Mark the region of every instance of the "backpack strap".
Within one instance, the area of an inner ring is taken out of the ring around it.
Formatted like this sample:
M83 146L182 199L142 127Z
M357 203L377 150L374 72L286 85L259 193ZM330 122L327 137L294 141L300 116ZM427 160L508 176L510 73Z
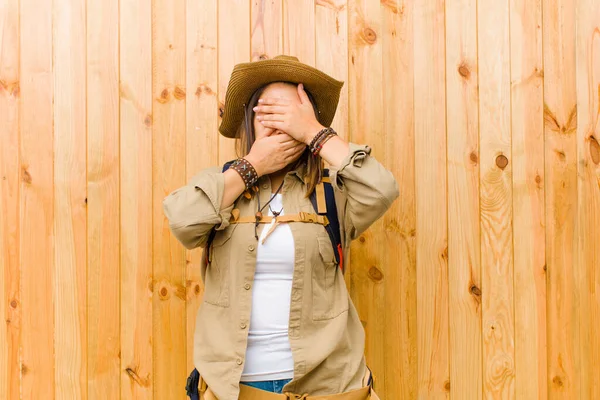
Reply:
M336 260L340 268L344 271L343 258L343 249L341 239L340 227L337 213L337 209L335 201L334 190L329 178L329 170L325 168L322 181L317 185L315 190L310 197L311 202L317 214L326 216L329 223L325 227L326 230L329 236L333 247Z

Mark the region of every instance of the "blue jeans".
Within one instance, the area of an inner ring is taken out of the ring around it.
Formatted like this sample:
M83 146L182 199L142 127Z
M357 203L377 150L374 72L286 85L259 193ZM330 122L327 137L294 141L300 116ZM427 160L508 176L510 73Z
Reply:
M249 386L266 391L271 392L278 393L282 393L283 388L287 383L291 381L291 379L284 379L280 380L263 381L253 382L242 382L240 383Z

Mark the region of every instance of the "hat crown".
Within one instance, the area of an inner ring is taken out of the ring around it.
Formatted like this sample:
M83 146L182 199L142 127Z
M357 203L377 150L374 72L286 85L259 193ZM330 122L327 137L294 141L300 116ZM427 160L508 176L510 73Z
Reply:
M284 55L280 55L273 57L273 60L277 60L292 61L299 62L299 60L298 58L294 56Z

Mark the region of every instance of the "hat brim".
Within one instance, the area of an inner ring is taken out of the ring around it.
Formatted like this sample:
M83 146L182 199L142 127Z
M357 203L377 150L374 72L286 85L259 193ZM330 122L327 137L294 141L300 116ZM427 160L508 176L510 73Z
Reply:
M227 138L235 138L239 128L244 119L245 107L253 93L261 87L274 82L291 82L297 84L302 83L307 91L313 96L318 110L318 121L325 126L329 126L333 120L339 100L341 89L344 83L335 79L319 70L308 65L292 60L275 58L253 62L237 64L234 68L227 89L222 120L218 131Z

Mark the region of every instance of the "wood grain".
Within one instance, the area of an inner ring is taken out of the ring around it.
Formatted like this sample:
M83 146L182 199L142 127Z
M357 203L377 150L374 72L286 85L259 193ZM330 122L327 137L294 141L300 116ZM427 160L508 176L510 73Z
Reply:
M272 58L283 53L283 0L251 0L251 61L263 60Z
M513 266L512 203L512 174L510 82L509 0L478 4L478 34L480 149L480 178L482 294L483 389L485 398L515 398L514 312Z
M418 398L447 397L451 386L449 382L448 269L448 230L447 211L448 203L446 170L447 154L446 119L444 113L446 106L445 79L445 63L444 0L414 3L414 70L415 176L419 178L415 180L416 224L417 312Z
M315 49L316 55L316 68L345 83L342 88L336 114L331 126L341 137L348 139L348 66L348 0L331 1L323 0L317 0L315 7L315 28L317 40Z
M513 170L513 197L514 287L515 349L515 391L517 398L547 398L546 304L545 237L545 225L544 154L541 150L544 145L543 104L542 1L510 0L511 72L511 115Z
M120 334L121 362L120 371L121 399L152 399L155 379L153 372L153 346L152 263L153 202L152 183L152 128L153 124L152 103L152 15L151 0L128 0L119 2L120 26L119 34L120 158L119 164L120 184L120 224L121 230L120 253L121 272L120 289L121 296L120 311L121 315Z
M577 234L578 242L577 252L578 256L577 267L575 271L576 291L580 325L579 340L580 361L577 367L577 374L580 378L580 398L600 398L600 337L597 330L600 325L600 251L598 243L600 236L600 58L600 3L596 1L582 0L577 5L576 67L577 71L577 162L578 214Z
M87 301L87 261L94 258L88 258L86 241L79 239L86 237L87 226L86 113L86 37L85 0L58 0L53 3L53 32L54 86L61 89L54 93L54 134L54 274L55 278L53 300L55 323L54 339L56 398L88 398L87 375L88 360L95 366L96 359L87 357L88 312ZM102 321L102 325L118 329L119 320L112 318ZM97 252L107 256L118 256L118 248L112 251L107 248ZM92 215L98 215L97 208L92 208ZM119 282L117 273L112 281ZM102 384L107 385L110 380L105 380ZM110 204L118 199L109 199ZM96 206L95 198L90 202ZM113 120L119 116L113 113ZM93 307L99 311L103 307ZM108 356L103 352L101 358Z
M292 55L297 57L302 62L309 65L315 66L315 45L315 0L283 0L283 15L284 45L283 50L286 55Z
M186 363L186 325L185 249L170 232L167 220L163 212L162 201L171 192L186 183L186 104L186 82L185 69L186 47L185 0L152 0L152 54L153 76L153 180L152 212L153 218L153 325L152 346L154 386L153 398L168 399L180 396L188 374Z
M402 200L396 200L383 218L383 228L377 233L384 245L394 251L387 251L383 246L378 248L386 272L383 281L386 299L377 311L384 314L384 336L382 346L386 354L384 365L386 381L381 394L389 399L413 399L417 397L417 298L416 275L415 154L409 149L415 149L414 124L413 115L414 111L413 68L414 39L413 34L413 1L404 0L383 2L381 36L383 64L383 126L385 157L381 160L393 173L397 181Z
M575 38L576 26L575 9L570 2L562 0L543 0L544 103L545 168L546 240L547 294L548 397L554 399L567 399L580 398L581 394L579 371L579 317L574 265L578 265L576 228L577 214L577 108Z
M479 215L480 209L479 199L480 183L478 89L477 8L475 0L448 0L446 4L446 84L448 101L446 105L448 148L448 247L450 378L450 397L482 399L482 332L481 321L482 282Z
M186 12L187 18L187 50L186 63L187 67L186 80L188 89L186 99L186 117L187 123L186 132L186 179L189 180L201 170L208 167L218 165L218 153L206 149L217 149L219 140L218 125L218 108L217 89L218 85L217 18L217 3L203 4L193 0L188 0ZM186 287L187 341L187 371L193 370L193 340L197 310L201 303L204 290L200 272L200 262L202 254L202 248L186 252Z
M20 55L19 36L19 1L0 0L0 122L0 203L0 321L4 322L3 329L0 329L0 395L14 400L20 397L20 364L19 353L22 315L20 281L19 234L20 195L19 120L20 77L19 62Z
M250 50L250 24L249 20L250 8L249 0L224 0L218 2L218 87L219 115L222 115L224 108L226 91L230 76L234 66L238 63L249 62L251 57ZM235 145L235 141L231 139L226 138L219 134L218 161L220 165L226 162L236 158Z
M28 78L20 80L20 180L20 228L19 253L21 280L22 319L20 365L21 373L21 397L26 398L41 398L55 395L54 316L53 300L55 295L53 222L54 218L54 181L53 174L54 156L53 101L54 97L52 39L52 2L39 3L34 0L20 0L20 75Z

